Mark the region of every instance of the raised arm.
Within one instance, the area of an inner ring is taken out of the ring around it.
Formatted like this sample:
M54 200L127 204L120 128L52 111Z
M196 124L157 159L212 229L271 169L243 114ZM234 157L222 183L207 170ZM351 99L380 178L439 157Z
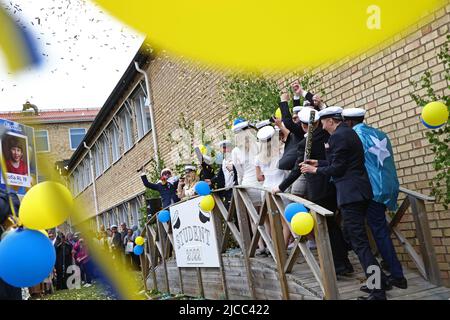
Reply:
M143 172L141 175L141 179L145 187L149 188L150 189L158 191L160 190L159 185L159 184L152 183L148 181L146 174Z

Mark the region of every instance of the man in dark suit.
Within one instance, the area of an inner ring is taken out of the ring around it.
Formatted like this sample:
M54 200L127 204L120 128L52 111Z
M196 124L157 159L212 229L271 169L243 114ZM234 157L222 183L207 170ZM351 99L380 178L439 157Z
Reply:
M371 270L375 267L381 278L379 282L380 286L378 288L370 286L370 292L368 297L361 297L361 299L376 300L386 300L385 290L388 285L386 276L380 267L371 250L365 227L366 214L369 203L373 197L371 185L364 163L364 152L362 144L356 133L342 121L342 107L331 107L323 110L319 113L322 126L330 135L330 139L325 146L327 154L327 160L309 160L301 165L301 173L317 174L332 178L337 190L337 203L343 216L344 226L349 234L351 244L358 257L367 277L371 276Z
M321 175L312 175L308 174L306 177L306 198L311 201L333 212L337 211L336 196L335 186L330 182L328 177ZM338 225L334 216L327 218L327 222L336 274L341 275L353 272L353 268L348 258L344 240L341 229ZM303 132L307 131L310 118L310 113L313 112L315 116L313 127L311 150L311 158L316 159L326 159L325 149L324 145L330 137L329 133L322 129L319 125L319 116L317 111L309 107L305 107L300 111L298 115ZM305 151L305 138L299 143L297 158L294 168L278 187L273 190L274 193L280 192L285 192L301 175L299 164L303 162Z

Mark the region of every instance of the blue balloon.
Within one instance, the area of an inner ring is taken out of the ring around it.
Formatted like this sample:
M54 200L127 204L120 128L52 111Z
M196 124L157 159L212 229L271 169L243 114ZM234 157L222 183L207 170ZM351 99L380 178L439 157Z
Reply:
M139 245L136 245L133 250L134 254L137 255L141 255L144 251L144 250L143 246Z
M308 210L304 205L297 203L290 203L290 204L286 206L284 214L287 221L290 223L292 219L295 215L296 214L300 212L308 212Z
M198 195L203 196L209 195L211 192L210 186L204 181L199 181L195 186L195 191Z
M45 235L38 231L25 229L20 228L8 234L0 243L0 278L12 286L17 287L31 287L40 283L48 277L53 270L55 264L56 256L54 247L52 243Z
M170 212L167 210L163 210L158 213L158 220L163 223L167 223L170 219Z

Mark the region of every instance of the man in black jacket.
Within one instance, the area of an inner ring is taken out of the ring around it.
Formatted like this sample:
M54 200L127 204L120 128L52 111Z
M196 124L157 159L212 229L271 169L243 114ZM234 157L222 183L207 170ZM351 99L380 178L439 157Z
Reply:
M306 175L307 193L305 198L333 212L337 211L336 197L336 193L334 185L330 183L330 179L324 176L312 175ZM348 258L347 252L342 232L336 221L335 217L327 217L327 223L332 250L333 257L336 273L340 275L353 272L353 268ZM311 158L316 159L326 159L325 148L325 144L331 136L319 126L319 113L315 110L306 106L299 113L299 119L304 132L308 130L308 126L311 110L315 115L315 120L313 126L313 131L311 149ZM306 140L304 138L299 144L296 164L291 172L278 187L273 190L274 193L283 192L291 186L301 175L299 164L304 161L305 145Z
M388 285L386 276L380 267L371 250L365 227L366 212L370 201L373 197L371 185L364 163L364 152L362 144L356 133L342 122L342 107L331 107L323 110L319 113L323 129L330 133L330 138L326 146L327 160L309 160L301 165L301 173L315 174L333 178L337 193L337 203L344 220L344 227L348 232L352 246L358 257L368 278L373 270L381 276L378 287L369 286L371 290L368 297L361 297L361 299L378 300L386 300L385 290Z

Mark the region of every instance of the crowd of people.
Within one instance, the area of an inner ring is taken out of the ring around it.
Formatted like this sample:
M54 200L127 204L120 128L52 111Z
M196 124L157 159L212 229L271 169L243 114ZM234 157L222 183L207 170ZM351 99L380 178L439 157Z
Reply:
M233 186L240 185L247 186L247 193L257 211L265 200L259 188L263 187L275 193L291 193L309 200L335 213L327 222L335 269L338 276L354 273L354 268L348 257L350 249L356 253L367 277L371 275L370 271L374 266L379 267L381 279L379 287L362 286L360 290L369 294L359 298L373 300L386 299L385 291L395 286L404 289L408 286L391 239L385 215L387 209L396 210L399 187L391 144L386 134L364 123L366 111L360 108L342 108L325 104L319 96L302 89L298 81L291 84L292 92L293 114L289 107L290 95L284 92L280 94L280 104L281 118L272 117L255 125L241 118L235 120L232 128L235 138L235 144L228 140L221 141L218 145L220 152L216 158L220 159L218 169L214 171L206 154L199 168L191 164L185 166L185 173L179 180L170 169L162 169L160 181L151 184L143 171L141 177L144 185L161 193L163 206L167 207L182 199L195 195L195 184L201 180L206 181L214 189L224 189L220 193L226 207L230 204ZM370 229L384 263L382 268L371 249L366 228L366 222ZM294 244L288 224L283 221L283 233L288 249ZM270 254L261 239L256 255ZM308 247L314 248L314 235L308 235ZM270 232L269 226L266 221L265 227ZM386 275L383 268L391 274Z
M139 231L137 227L127 228L126 223L122 223L119 229L115 224L105 230L104 226L100 226L100 231L96 232L92 232L84 236L79 232L65 234L54 229L48 230L48 236L55 249L56 255L56 260L53 272L49 276L44 282L30 289L30 295L46 293L52 293L56 290L61 290L68 289L68 278L74 274L74 270L69 268L74 265L79 267L82 287L90 287L96 280L99 276L96 266L92 261L88 243L95 243L99 245L99 248L110 254L115 264L121 264L129 270L139 270L140 266L140 262L139 257L133 254L135 237L139 236Z

